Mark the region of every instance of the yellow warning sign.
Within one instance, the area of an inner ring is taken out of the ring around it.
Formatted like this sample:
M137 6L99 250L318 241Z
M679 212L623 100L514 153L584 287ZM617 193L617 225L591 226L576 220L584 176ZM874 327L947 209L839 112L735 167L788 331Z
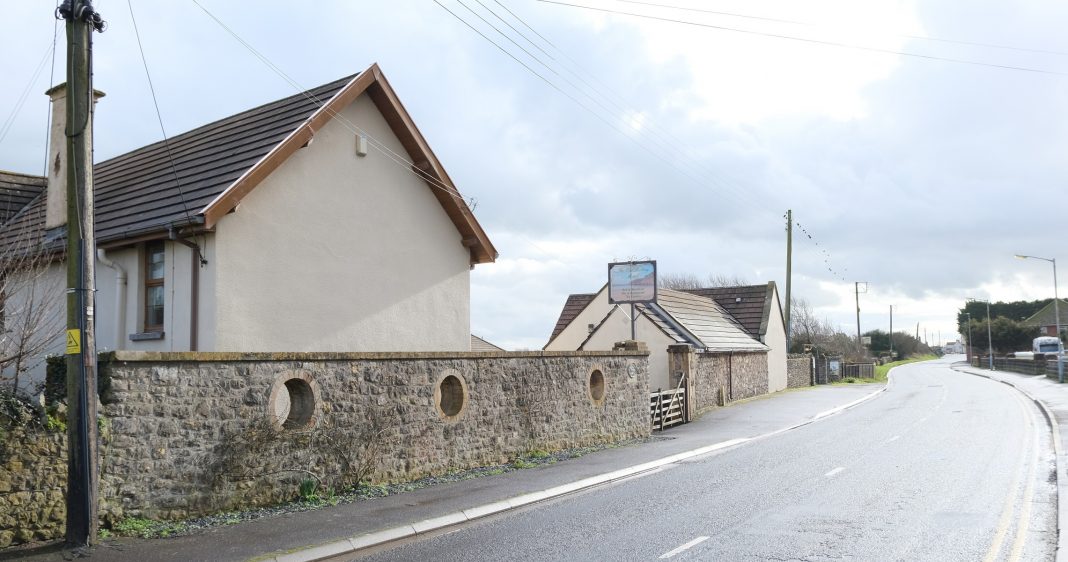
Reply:
M66 350L66 354L81 354L81 333L79 329L67 329Z

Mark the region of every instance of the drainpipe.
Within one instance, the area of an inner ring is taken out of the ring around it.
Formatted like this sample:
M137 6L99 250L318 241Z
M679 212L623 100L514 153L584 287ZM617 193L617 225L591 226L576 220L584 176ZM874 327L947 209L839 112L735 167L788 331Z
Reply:
M127 272L120 266L106 257L106 251L103 249L97 249L97 259L103 265L116 271L115 312L115 349L119 350L123 349L125 334L126 302Z
M728 379L729 396L731 401L733 401L733 351L730 351L728 355L728 373L729 381Z
M169 239L190 248L191 254L190 305L190 320L189 351L198 351L198 331L199 289L199 268L206 264L207 260L203 258L200 248L196 243L178 236L176 228L172 227L169 231Z

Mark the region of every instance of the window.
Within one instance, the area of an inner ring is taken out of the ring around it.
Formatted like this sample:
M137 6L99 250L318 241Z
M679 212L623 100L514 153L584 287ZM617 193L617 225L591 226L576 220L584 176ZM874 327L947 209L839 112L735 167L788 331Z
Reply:
M165 250L163 241L146 243L145 250L145 272L144 281L145 285L144 312L144 332L162 332L164 322L164 294Z

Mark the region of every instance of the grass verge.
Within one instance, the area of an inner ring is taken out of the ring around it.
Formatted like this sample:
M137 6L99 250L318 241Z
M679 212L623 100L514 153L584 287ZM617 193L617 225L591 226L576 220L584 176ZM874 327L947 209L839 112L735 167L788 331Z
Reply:
M843 384L868 383L885 383L888 379L888 373L892 368L910 363L937 359L937 355L928 354L927 355L917 356L902 360L888 363L884 365L876 365L874 378L869 378L847 377L833 384L839 385Z

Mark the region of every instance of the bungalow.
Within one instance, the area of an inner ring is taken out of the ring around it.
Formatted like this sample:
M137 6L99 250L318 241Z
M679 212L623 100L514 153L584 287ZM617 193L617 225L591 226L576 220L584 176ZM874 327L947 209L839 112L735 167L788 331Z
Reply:
M98 250L95 309L98 348L159 351L470 351L470 272L474 265L493 262L498 253L377 65L362 72L223 119L94 165L95 222ZM65 235L64 86L49 90L54 105L49 178L7 176L6 191L26 191L21 200L10 196L0 206L0 251L27 240L57 258L43 276L63 286L62 246ZM61 326L45 352L63 353Z
M745 392L751 395L768 393L769 389L767 361L770 348L754 337L715 300L687 292L659 288L656 303L634 305L634 339L647 343L650 355L650 388L670 388L678 383L669 371L669 346L687 344L700 354L722 354L732 357L735 353L756 356L758 360L746 363L755 369L753 375L762 381L755 390ZM608 300L608 285L596 293L570 295L550 340L543 349L551 351L612 349L615 342L631 338L631 320L629 308L610 304Z
M776 283L770 280L767 284L755 285L719 287L686 290L687 292L713 299L737 320L748 334L768 346L769 392L776 392L787 388L787 365L786 328Z
M1054 307L1054 303L1052 299L1048 303L1034 314L1021 322L1021 325L1038 328L1040 336L1056 336L1058 322L1055 313L1055 308L1059 308L1060 316L1060 325L1062 333L1068 326L1068 300L1060 299L1058 307Z

